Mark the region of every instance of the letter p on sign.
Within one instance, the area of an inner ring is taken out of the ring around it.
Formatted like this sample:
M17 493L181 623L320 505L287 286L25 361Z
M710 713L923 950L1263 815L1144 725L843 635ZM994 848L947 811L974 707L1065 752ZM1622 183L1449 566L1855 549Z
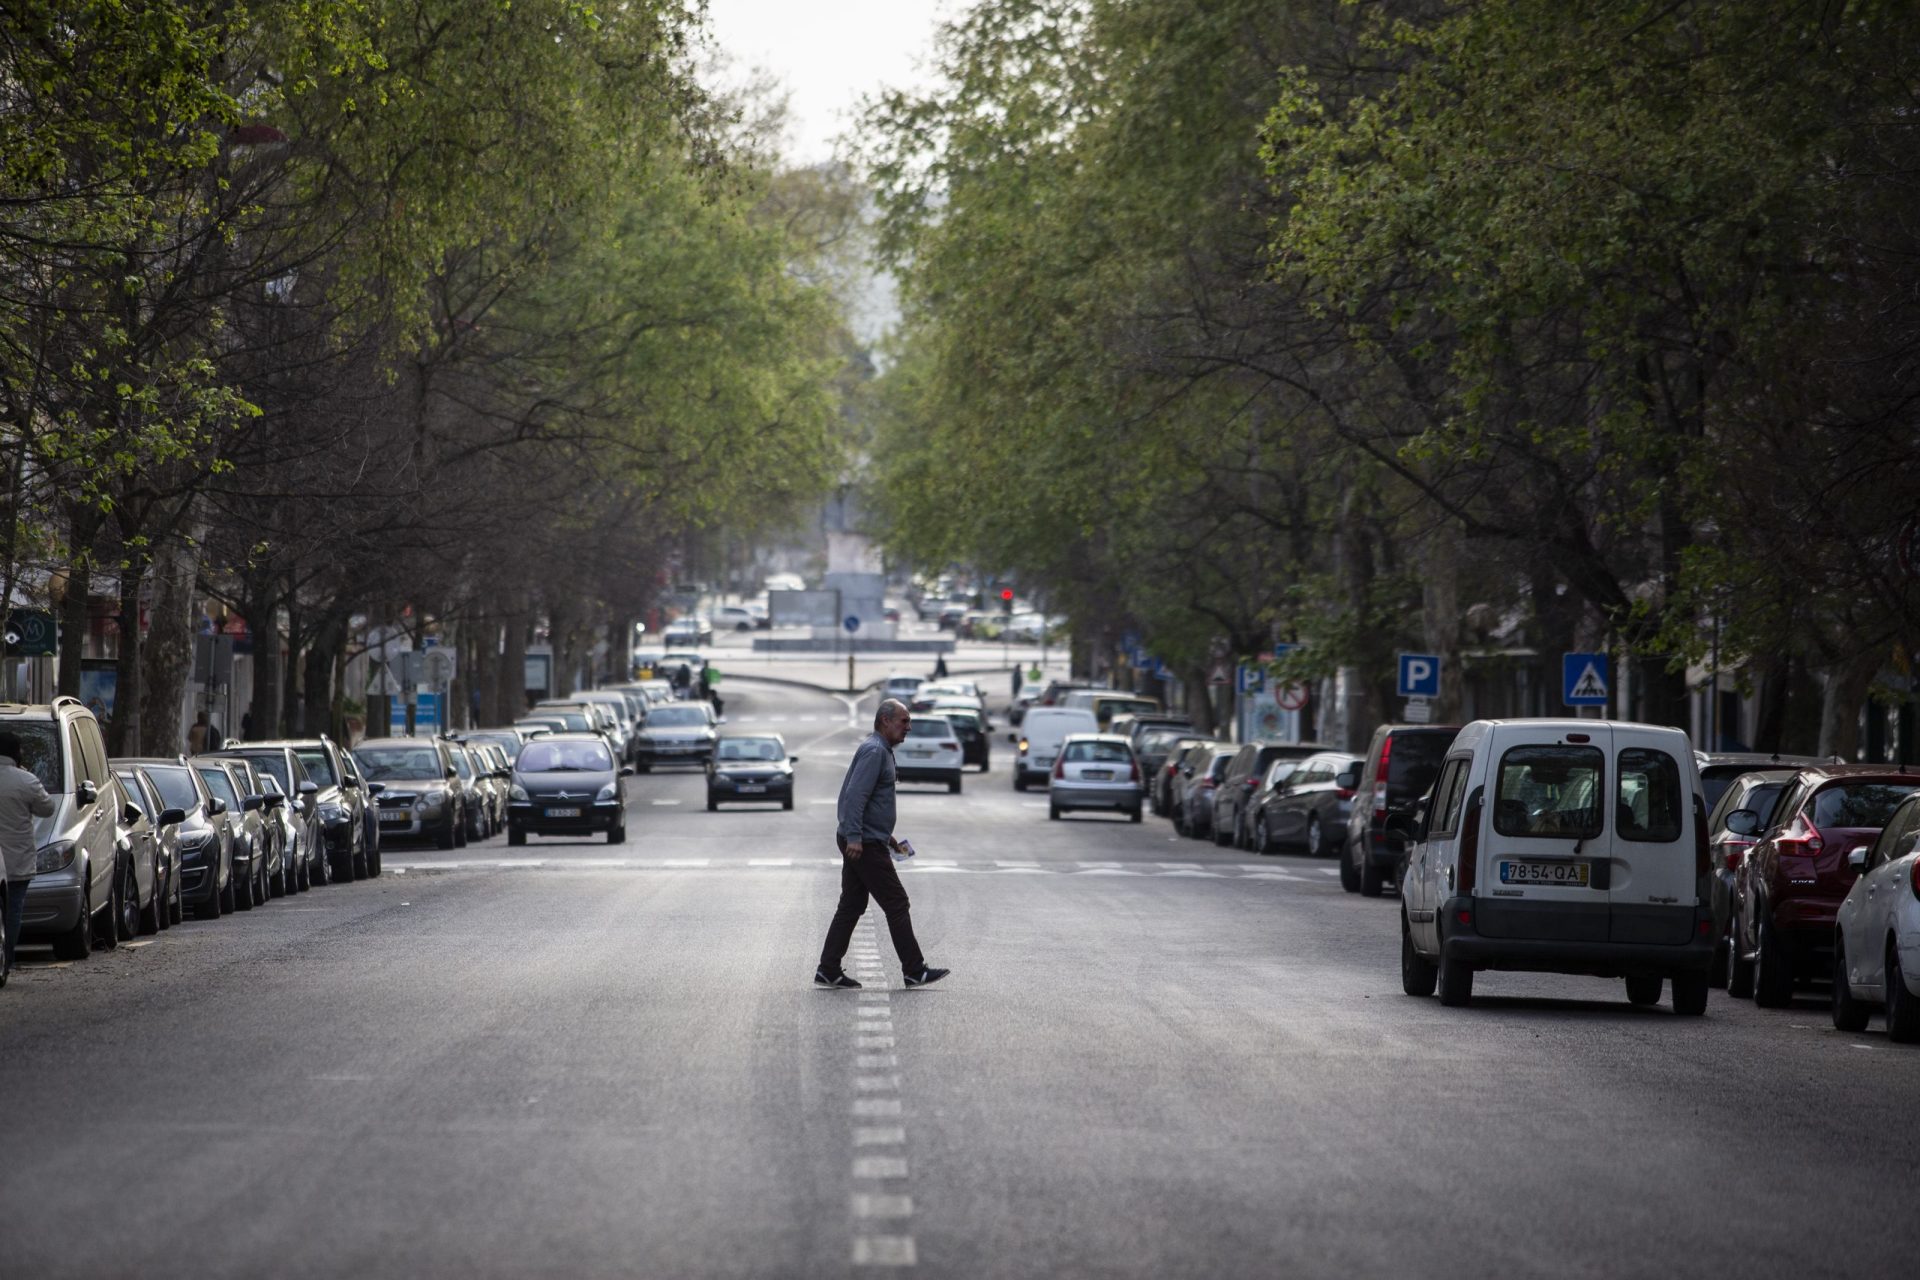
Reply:
M1437 698L1439 694L1441 660L1437 654L1398 654L1397 696L1404 698Z

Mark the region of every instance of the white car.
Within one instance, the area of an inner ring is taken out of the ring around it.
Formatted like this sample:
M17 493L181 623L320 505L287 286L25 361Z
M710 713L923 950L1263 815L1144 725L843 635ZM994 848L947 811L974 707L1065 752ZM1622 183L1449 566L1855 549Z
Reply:
M897 674L887 677L882 690L882 696L910 704L920 686L925 682L923 677Z
M747 606L725 605L718 609L713 620L713 625L720 630L739 632L753 631L758 624L754 614Z
M1920 849L1920 792L1899 804L1873 844L1849 850L1848 861L1860 874L1837 912L1832 1016L1835 1028L1848 1032L1863 1031L1875 1006L1884 1006L1889 1039L1906 1043L1920 1042Z
M694 615L669 621L662 635L668 645L694 645L711 643L713 637L712 624L703 616Z
M1127 739L1114 735L1074 734L1065 738L1052 770L1049 791L1049 819L1058 821L1063 813L1074 810L1113 810L1125 813L1134 824L1142 820L1142 771Z
M917 715L912 718L907 736L895 750L896 777L900 781L922 781L945 782L950 792L957 793L962 789L963 746L951 723L945 719L935 715Z

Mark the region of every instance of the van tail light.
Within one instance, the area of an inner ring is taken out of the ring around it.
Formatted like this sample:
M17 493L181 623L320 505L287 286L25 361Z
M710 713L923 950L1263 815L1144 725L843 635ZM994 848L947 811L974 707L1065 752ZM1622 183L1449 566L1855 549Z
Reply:
M1376 779L1373 797L1373 821L1376 826L1384 825L1387 810L1389 765L1393 738L1390 733L1382 741L1378 759L1376 763Z
M1702 798L1696 794L1693 799L1693 816L1695 827L1695 862L1696 879L1703 881L1711 873L1710 845L1707 827L1707 819Z
M1482 803L1480 791L1476 791L1470 801L1462 823L1456 879L1456 892L1462 895L1470 894L1474 888L1477 876L1477 859L1480 834Z

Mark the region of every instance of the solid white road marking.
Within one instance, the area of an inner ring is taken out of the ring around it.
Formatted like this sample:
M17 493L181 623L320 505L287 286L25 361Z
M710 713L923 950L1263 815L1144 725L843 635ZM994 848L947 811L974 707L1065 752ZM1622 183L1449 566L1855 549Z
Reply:
M899 1117L902 1113L902 1102L896 1098L878 1098L866 1099L855 1099L852 1105L852 1114L858 1117ZM902 1172L898 1175L890 1175L860 1174L856 1167L856 1176L904 1176L904 1161L902 1161Z
M703 868L710 865L710 859L670 859L662 860L661 865L668 867L693 868Z
M890 1266L913 1266L917 1264L917 1255L913 1236L860 1236L855 1238L852 1259L853 1265Z
M519 860L502 860L494 864L502 868L524 868L541 867L546 865L546 859L521 859Z
M132 941L122 944L128 949L136 949L153 945L153 941L149 940L142 940Z
M678 806L683 802L678 799L655 799L650 803L657 807Z
M895 1126L879 1126L877 1127L856 1127L854 1131L854 1146L882 1146L903 1144L905 1140L905 1127Z
M854 1193L851 1198L852 1213L857 1217L880 1218L893 1218L912 1216L912 1202L910 1196L867 1193Z
M1189 862L1157 862L1157 866L1164 870L1199 870L1200 864Z
M748 865L760 867L789 867L793 865L792 858L771 858L769 859L749 859Z
M903 1157L891 1156L860 1156L853 1160L852 1175L857 1178L903 1178L908 1176L907 1160Z
M811 805L825 806L826 805L835 805L838 803L837 798L816 798L809 801Z

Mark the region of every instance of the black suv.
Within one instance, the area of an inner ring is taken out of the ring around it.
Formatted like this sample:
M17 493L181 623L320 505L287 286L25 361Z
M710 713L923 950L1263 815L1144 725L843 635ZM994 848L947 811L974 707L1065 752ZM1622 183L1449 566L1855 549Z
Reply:
M1460 726L1386 724L1378 726L1368 749L1348 822L1346 845L1341 861L1341 884L1346 891L1379 897L1388 878L1398 881L1403 846L1387 841L1385 823L1389 811L1410 806L1424 796L1434 782Z

